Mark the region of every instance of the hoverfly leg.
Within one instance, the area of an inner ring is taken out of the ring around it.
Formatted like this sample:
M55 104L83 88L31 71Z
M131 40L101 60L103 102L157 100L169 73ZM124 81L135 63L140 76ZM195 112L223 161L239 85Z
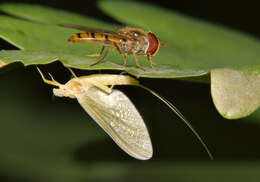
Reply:
M125 68L126 64L126 58L127 54L124 54L120 49L116 43L114 43L115 48L116 48L119 53L123 54L124 58L124 63L123 65Z
M95 54L91 54L87 56L93 57L97 57L102 55L105 48L105 46L102 46L102 48L100 52L101 53Z
M123 57L124 55L124 62L123 66L126 66L126 55L124 53Z
M134 58L136 63L136 66L142 70L145 71L145 69L140 65L138 60L136 56L137 55L133 53Z
M92 64L89 65L92 66L100 63L104 60L108 53L109 49L106 49L106 50L103 57L102 57L94 63Z
M159 69L154 67L153 65L156 65L156 63L152 61L152 56L151 55L147 55L147 57L150 63L150 66L153 70L158 71Z

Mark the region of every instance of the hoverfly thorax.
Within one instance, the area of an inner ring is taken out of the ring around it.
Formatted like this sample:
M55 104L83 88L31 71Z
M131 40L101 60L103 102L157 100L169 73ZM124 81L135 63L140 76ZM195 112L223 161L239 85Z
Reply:
M141 29L137 28L126 27L118 30L117 33L128 38L127 39L126 43L122 46L119 46L120 50L121 53L129 55L129 54L144 55L145 55L149 46L149 41L147 35L147 33Z

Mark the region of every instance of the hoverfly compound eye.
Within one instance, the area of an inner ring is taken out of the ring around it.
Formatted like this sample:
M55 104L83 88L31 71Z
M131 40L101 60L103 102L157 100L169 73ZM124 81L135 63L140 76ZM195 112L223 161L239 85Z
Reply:
M157 38L153 33L149 32L148 35L149 46L147 52L147 54L151 55L155 55L158 50L159 46L159 42Z

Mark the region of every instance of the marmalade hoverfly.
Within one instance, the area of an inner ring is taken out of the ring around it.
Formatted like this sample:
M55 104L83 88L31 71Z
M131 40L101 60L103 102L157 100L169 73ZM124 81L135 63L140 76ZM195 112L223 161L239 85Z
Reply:
M107 55L109 49L104 50L106 47L111 48L116 48L118 52L124 56L124 67L126 64L126 56L132 54L133 54L136 64L140 69L145 70L139 63L136 55L141 56L147 56L150 63L150 67L155 70L158 70L152 65L156 65L152 60L152 56L155 56L158 51L160 46L160 42L158 38L154 34L150 32L146 32L139 28L126 27L118 30L116 32L99 29L90 28L83 26L75 25L61 24L61 26L65 27L78 29L86 32L78 33L70 37L68 41L71 42L85 42L102 45L102 48L100 52L101 53L89 55L90 56L102 56L99 60L90 65L95 65L103 61ZM163 46L166 43L162 43Z

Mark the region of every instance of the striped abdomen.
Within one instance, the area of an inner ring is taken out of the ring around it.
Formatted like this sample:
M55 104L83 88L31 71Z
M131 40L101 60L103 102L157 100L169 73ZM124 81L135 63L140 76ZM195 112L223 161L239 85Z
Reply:
M112 35L108 35L103 33L84 32L82 33L78 33L70 37L68 41L71 42L87 42L96 44L100 44L104 45L111 46L120 42L120 38L117 37Z

